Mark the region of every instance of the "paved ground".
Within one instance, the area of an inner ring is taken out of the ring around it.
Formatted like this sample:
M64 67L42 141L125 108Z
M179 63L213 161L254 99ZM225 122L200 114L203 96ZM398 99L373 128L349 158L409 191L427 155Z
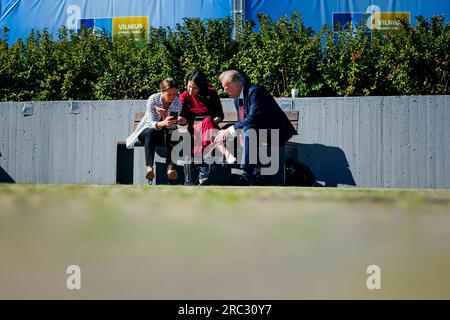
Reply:
M347 298L370 299L450 298L450 190L378 190L311 188L246 188L155 186L66 186L0 184L0 298L138 298L161 299L272 299ZM66 267L77 264L81 269L81 290L66 290ZM378 265L381 269L381 290L367 290L368 265Z

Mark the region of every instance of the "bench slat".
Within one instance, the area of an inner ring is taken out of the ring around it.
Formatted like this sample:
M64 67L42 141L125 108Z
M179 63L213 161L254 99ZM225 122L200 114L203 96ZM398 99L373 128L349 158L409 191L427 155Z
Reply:
M290 121L294 128L298 131L298 121ZM237 121L224 121L219 124L219 127L224 127L222 126L228 123L232 123ZM138 123L134 123L133 126L133 130L132 128L133 132L137 127Z
M298 121L291 121L292 126L294 127L297 132L298 132Z
M235 112L227 112L225 113L224 114L224 122L233 122L237 121L237 116ZM298 121L298 111L285 111L286 116L287 116L290 121ZM139 123L145 114L145 112L137 112L134 117L134 122L135 122Z
M145 113L146 112L137 112L136 114L135 112L134 122L140 122L140 120L144 117Z
M296 130L298 131L298 126L299 112L297 111L284 111L286 115ZM225 124L229 123L233 123L237 121L237 116L235 112L227 112L225 113L224 114L224 118L220 126L221 127ZM135 130L143 116L145 115L145 112L138 112L134 114L133 131Z
M294 121L298 121L299 113L298 111L284 111L286 115L291 122Z
M237 120L237 116L235 112L226 112L228 113L224 113L224 118L223 122L236 122ZM296 111L285 111L285 113L288 118L291 122L294 121L298 121L298 112Z
M222 122L236 122L237 120L237 114L234 112L227 112L229 113L224 113L224 118Z

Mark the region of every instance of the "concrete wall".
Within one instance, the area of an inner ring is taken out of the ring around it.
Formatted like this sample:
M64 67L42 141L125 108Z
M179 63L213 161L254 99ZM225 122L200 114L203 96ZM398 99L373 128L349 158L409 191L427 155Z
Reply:
M367 97L278 99L283 109L300 110L299 135L290 140L298 144L298 158L312 169L320 183L327 186L385 187L450 188L450 101L448 96L410 96L406 97ZM80 113L71 115L69 102L0 103L0 180L21 183L59 183L112 184L116 183L116 171L117 141L125 139L131 130L133 113L145 110L145 101L79 101ZM134 157L134 183L147 183L143 177L145 170L143 148L137 148ZM224 111L233 111L231 99L223 99ZM24 116L21 110L25 107L34 109L32 115Z
M450 188L450 100L448 96L411 96L407 97L366 97L344 98L309 98L296 100L295 108L300 110L300 136L298 141L302 144L299 149L299 156L302 161L309 164L318 178L326 181L328 185L355 185L359 187L403 187L426 188Z

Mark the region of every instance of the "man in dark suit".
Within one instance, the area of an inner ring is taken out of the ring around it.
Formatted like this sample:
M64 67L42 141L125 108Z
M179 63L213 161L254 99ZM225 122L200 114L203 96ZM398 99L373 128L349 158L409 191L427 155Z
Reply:
M268 136L271 137L270 130L278 130L279 136L279 141L270 141L271 144L281 148L292 136L298 134L285 114L278 105L273 97L263 88L256 84L252 84L239 72L235 70L229 70L222 73L219 78L224 90L234 101L238 117L238 122L232 126L224 130L219 131L216 141L227 140L235 136L237 130L242 130L244 137L244 143L243 158L241 162L241 167L244 171L244 180L248 180L250 185L259 178L261 172L259 163L253 164L249 162L250 156L249 138L246 133L251 129L255 129L258 134L259 129L265 129L269 132Z

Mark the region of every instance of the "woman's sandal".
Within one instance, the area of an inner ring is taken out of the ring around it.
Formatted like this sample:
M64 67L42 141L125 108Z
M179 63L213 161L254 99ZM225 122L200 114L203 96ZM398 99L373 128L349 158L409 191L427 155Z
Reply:
M145 176L146 179L151 181L152 180L154 179L154 173L153 168L147 172Z
M178 178L178 174L176 170L172 168L168 168L167 172L167 176L169 180L176 180Z

